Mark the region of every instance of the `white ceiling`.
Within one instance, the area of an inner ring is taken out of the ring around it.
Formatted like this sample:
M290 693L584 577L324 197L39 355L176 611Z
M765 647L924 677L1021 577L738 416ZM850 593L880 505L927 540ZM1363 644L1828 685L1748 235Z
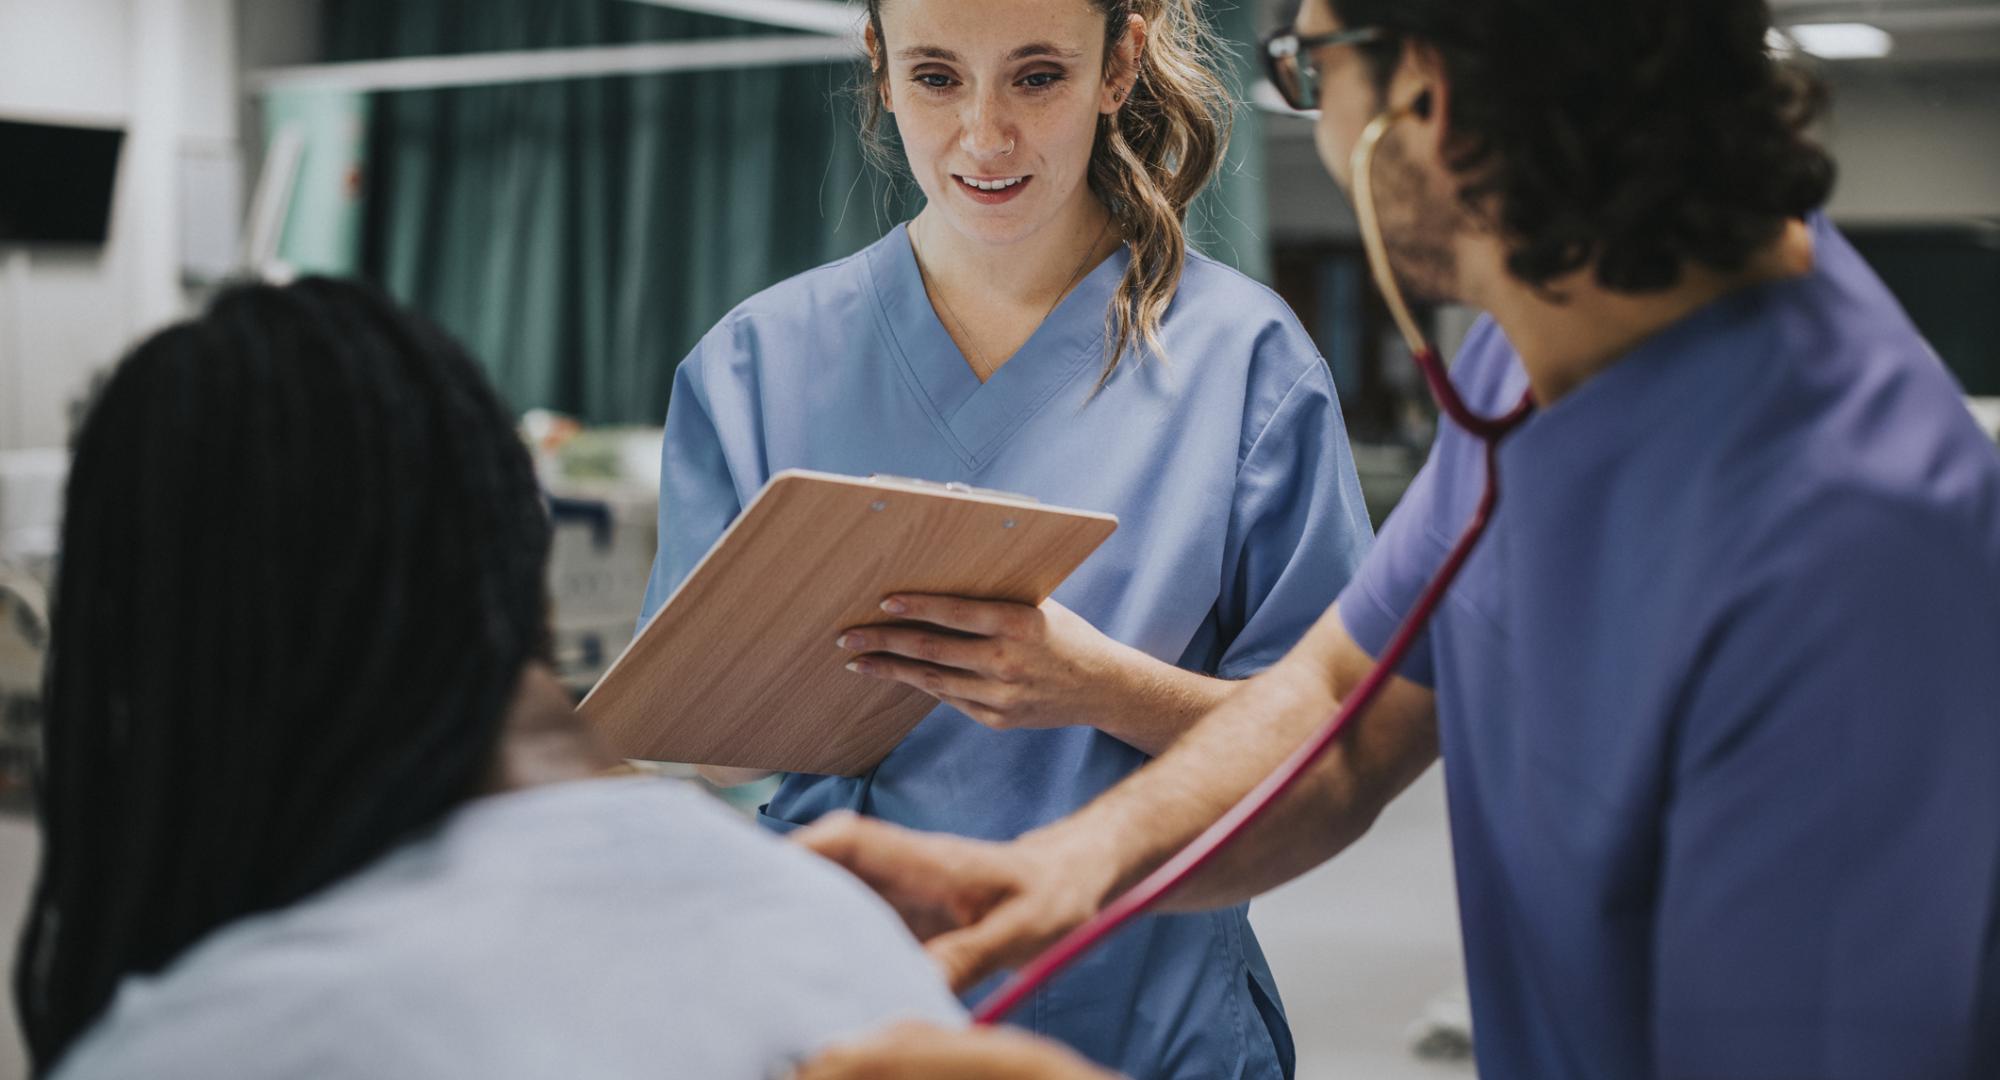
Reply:
M1771 0L1775 19L1781 24L1840 22L1868 23L1890 32L1894 41L1893 53L1883 60L1852 63L1931 66L1978 64L2000 64L2000 0Z

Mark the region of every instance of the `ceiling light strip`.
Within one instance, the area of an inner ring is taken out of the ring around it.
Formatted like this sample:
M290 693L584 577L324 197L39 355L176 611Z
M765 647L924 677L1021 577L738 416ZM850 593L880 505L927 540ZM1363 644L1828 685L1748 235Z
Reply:
M761 67L849 60L859 55L854 40L814 34L752 37L566 49L533 50L298 66L255 71L246 76L247 88L256 93L302 89L366 92L418 90L562 80L582 78Z

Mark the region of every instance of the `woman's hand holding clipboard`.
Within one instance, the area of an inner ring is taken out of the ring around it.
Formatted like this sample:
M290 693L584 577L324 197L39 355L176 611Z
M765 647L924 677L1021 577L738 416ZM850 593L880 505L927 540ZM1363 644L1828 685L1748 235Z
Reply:
M914 632L917 612L896 616L883 609L883 597L979 598L1038 614L1046 598L1117 528L1112 515L1042 505L1019 496L894 478L868 479L788 469L771 479L589 694L578 709L620 755L636 759L835 775L858 775L878 763L936 704L923 689L846 670L854 654L835 643L846 634L879 635Z

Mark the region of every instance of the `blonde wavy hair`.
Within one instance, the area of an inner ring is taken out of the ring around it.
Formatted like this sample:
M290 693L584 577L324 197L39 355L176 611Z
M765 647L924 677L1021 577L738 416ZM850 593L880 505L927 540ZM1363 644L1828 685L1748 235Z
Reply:
M1126 73L1112 69L1116 49L1135 13L1143 18L1149 31L1131 90L1117 112L1101 116L1087 176L1091 190L1104 203L1131 250L1131 260L1107 313L1106 339L1112 342L1096 387L1109 383L1127 349L1163 357L1157 331L1179 285L1186 258L1185 220L1190 205L1219 170L1227 145L1235 102L1213 66L1222 49L1198 9L1197 0L1079 0L1104 13L1104 78ZM871 62L863 75L861 99L863 141L872 162L892 174L905 164L890 147L882 131L888 65ZM880 13L886 0L867 0L868 17L878 43L884 42Z

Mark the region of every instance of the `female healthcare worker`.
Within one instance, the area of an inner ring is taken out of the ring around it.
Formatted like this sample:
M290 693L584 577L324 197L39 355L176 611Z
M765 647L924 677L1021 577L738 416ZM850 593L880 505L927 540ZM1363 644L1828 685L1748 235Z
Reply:
M784 282L743 303L708 334L678 369L666 425L659 553L644 605L650 618L770 475L789 467L958 481L1120 515L1121 529L1042 607L931 597L886 597L887 611L949 633L867 630L840 635L858 674L918 685L941 704L877 769L859 779L788 774L763 816L782 831L844 808L918 828L1003 840L1063 817L1141 765L1244 679L1287 652L1353 573L1370 533L1328 370L1279 298L1241 275L1186 250L1182 217L1221 159L1228 97L1204 61L1204 33L1191 0L870 0L868 127L892 112L907 164L928 201L920 215L859 254ZM1242 909L1145 920L1035 1000L1024 1021L1106 1065L1146 1078L1290 1076L1291 1042L1268 970ZM742 782L742 772L712 770L711 779Z

